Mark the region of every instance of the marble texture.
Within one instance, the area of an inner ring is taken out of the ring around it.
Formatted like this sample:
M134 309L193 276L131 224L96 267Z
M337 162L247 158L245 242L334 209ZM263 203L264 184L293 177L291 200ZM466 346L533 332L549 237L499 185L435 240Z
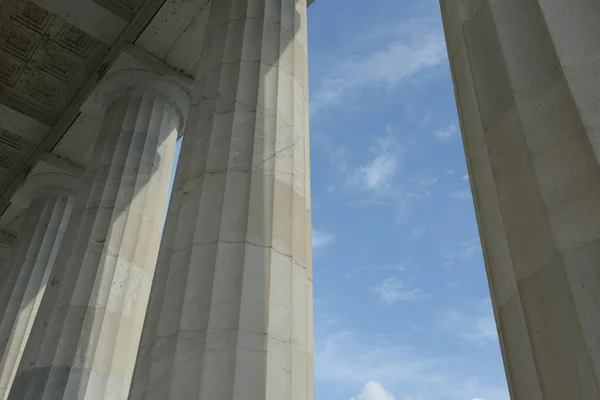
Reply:
M600 146L600 9L596 0L440 0L465 149L494 308L511 396L515 400L600 399Z
M47 173L30 177L25 186L33 198L26 213L18 240L13 246L14 250L4 274L0 293L0 399L6 399L26 343L59 248L73 207L72 195L80 182L77 178L61 173Z
M71 220L69 224L45 293L9 397L13 400L83 400L126 399L128 391L158 251L167 199L177 134L182 124L184 112L160 90L165 84L137 83L132 74L132 84L107 96L108 105L88 170L84 176L81 190L77 195Z
M193 104L187 122L162 244L131 388L129 400L266 400L314 400L312 278L306 15L306 0L221 0L212 4L192 100Z

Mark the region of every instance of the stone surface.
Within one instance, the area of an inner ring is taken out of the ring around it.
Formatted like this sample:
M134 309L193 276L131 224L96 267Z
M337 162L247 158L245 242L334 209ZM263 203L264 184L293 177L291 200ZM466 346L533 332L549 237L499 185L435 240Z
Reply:
M15 400L83 400L126 399L128 391L158 251L167 198L177 133L183 119L183 112L161 91L169 84L157 78L140 83L133 78L141 71L132 71L130 75L130 85L116 92L108 85L106 100L109 104L92 155L91 164L83 179L82 188L76 199L72 218L68 227L45 293L9 397Z
M11 246L1 243L0 244L0 288L3 286L5 277L5 273L8 268L10 256L10 250Z
M6 270L2 272L2 283L0 295L0 399L6 399L27 340L59 248L73 207L72 193L76 190L79 183L78 179L65 174L53 173L31 176L25 185L32 193L33 199L26 213L18 240L13 246L14 250Z
M130 400L233 400L312 400L314 396L313 369L313 329L307 67L306 4L305 0L222 0L212 4L192 100L193 105L187 122L162 244L130 394Z
M600 8L594 0L461 0L442 0L441 5L465 148L496 319L512 398L518 400L600 399L600 273L600 164L600 113Z

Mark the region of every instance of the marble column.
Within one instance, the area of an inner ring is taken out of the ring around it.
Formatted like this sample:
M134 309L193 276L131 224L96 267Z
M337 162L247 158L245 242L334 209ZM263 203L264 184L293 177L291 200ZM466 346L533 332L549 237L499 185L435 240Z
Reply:
M133 71L108 78L100 87L108 104L88 169L83 178L82 187L76 198L73 214L36 319L9 397L13 400L87 400L126 399L145 313L163 225L177 135L187 109L183 104L187 94L177 85L140 71ZM111 93L117 83L126 86ZM179 96L179 103L171 95Z
M24 186L24 191L31 200L17 241L13 246L13 253L6 270L0 295L0 399L6 399L25 346L51 271L55 261L73 205L72 196L79 186L79 179L64 173L47 172L29 177Z
M516 400L600 399L600 120L600 8L596 0L441 0L441 6L465 148L493 303L511 396Z
M313 378L313 329L307 71L306 0L221 0L212 4L188 121L185 132L155 278L153 285L129 399L185 400L310 400L314 399Z

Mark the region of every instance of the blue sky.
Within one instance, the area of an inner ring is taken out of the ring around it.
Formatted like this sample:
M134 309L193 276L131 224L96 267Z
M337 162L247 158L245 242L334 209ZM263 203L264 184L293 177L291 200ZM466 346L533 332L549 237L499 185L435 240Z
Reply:
M316 0L309 10L309 33L314 271L316 375L316 400L509 400L491 306L464 157L437 0Z
M316 400L509 400L475 220L437 0L316 0L309 10L309 38L311 119L316 368Z

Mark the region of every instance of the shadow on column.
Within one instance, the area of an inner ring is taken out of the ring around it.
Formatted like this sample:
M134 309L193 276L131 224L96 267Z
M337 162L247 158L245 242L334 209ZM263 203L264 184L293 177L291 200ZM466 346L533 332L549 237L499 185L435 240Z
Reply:
M225 399L263 400L268 399L313 399L312 364L312 293L310 263L310 208L306 51L305 20L302 0L223 0L212 6L190 113L186 127L156 273L152 289L129 400L171 399L204 400ZM303 318L302 332L293 331L293 325ZM300 285L304 291L302 298L292 298ZM291 366L287 369L278 365L279 358ZM296 359L296 346L302 350ZM305 266L297 265L302 258Z
M169 186L177 133L182 121L181 111L153 88L133 88L129 85L120 95L113 93L112 103L107 109L93 153L89 168L84 177L64 239L46 289L9 398L41 400L126 398L145 309L157 256Z

